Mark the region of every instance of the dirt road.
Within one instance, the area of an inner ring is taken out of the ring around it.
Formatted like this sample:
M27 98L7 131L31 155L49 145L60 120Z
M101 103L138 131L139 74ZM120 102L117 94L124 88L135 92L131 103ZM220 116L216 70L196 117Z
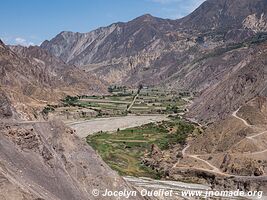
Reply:
M137 94L134 98L130 105L127 109L127 111L131 111L130 110L134 104L139 95Z
M187 150L190 146L190 144L186 144L188 145L182 150L182 153L183 157L190 157L198 160L205 163L206 164L213 169L211 170L202 168L201 170L212 172L225 176L226 176L245 177L247 176L240 176L229 174L223 172L222 173L220 169L213 165L209 162L198 157L202 155L197 155L187 154L186 152ZM232 115L234 117L242 121L247 127L251 127L254 125L251 125L244 119L238 116L237 115L237 114L240 109L239 107L239 109L233 112ZM245 137L244 139L248 139L253 140L257 137L267 133L267 131L263 131L263 132L253 134L255 135ZM244 153L247 155L252 155L261 154L267 152L267 149L264 150L256 152ZM180 162L180 158L173 166L172 168L176 168L179 164ZM261 177L265 177L267 176L263 176ZM240 143L242 141L241 139ZM204 153L203 155L205 155Z
M237 115L238 111L239 113L240 108L238 109L232 113L232 116L242 121L246 126L250 127L253 125L250 125L247 121L242 118L238 116Z

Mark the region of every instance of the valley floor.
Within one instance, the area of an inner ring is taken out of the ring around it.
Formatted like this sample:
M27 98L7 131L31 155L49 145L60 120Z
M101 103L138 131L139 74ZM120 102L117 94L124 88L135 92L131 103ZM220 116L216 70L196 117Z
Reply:
M129 115L127 116L119 117L103 118L99 118L95 119L72 122L67 123L70 127L77 131L76 132L76 133L79 137L84 138L91 134L96 133L101 131L106 132L111 132L115 131L119 129L123 130L123 129L135 127L139 126L153 122L157 122L165 120L169 120L168 119L166 115L145 115L141 116L133 115Z
M133 176L140 177L144 176L152 178L165 178L173 180L189 181L195 183L213 184L207 180L209 176L214 177L215 183L219 178L222 183L229 178L234 182L236 181L247 182L257 182L258 179L265 183L266 177L265 172L259 175L255 172L248 174L243 174L251 169L244 171L236 171L227 169L234 165L225 166L225 169L220 165L221 161L227 159L226 151L219 152L206 152L204 146L202 152L197 150L197 145L193 142L206 131L204 127L199 124L193 119L183 119L184 113L192 102L191 97L183 97L171 94L157 93L152 90L146 91L142 91L141 95L130 92L128 96L88 97L83 97L78 100L67 102L75 108L94 107L96 111L102 110L100 114L104 111L108 111L105 118L98 115L94 118L82 118L71 121L65 123L76 131L76 135L83 139L87 138L87 141L101 156L104 161L113 169L117 171L124 176ZM229 155L234 157L240 154L249 158L255 155L260 155L264 156L267 150L264 148L264 143L254 151L243 151L239 149L239 145L245 142L247 147L258 142L266 135L267 131L263 126L252 125L248 119L242 115L240 108L229 115L230 125L237 124L237 130L231 130L236 134L239 129L247 131L245 136L237 137L236 142L231 143L231 151ZM153 187L157 188L173 186L176 190L180 190L184 187L194 191L195 184L184 185L179 182L161 181L149 179L126 177L125 179L131 183L136 187L147 188ZM219 142L228 136L221 134L217 141ZM121 113L114 114L116 109L121 107ZM200 190L204 190L205 185L199 185ZM233 184L229 181L228 185L234 188ZM258 162L266 159L259 157ZM245 164L239 163L242 169ZM157 96L161 96L162 100L158 100ZM184 177L184 172L189 176ZM178 195L177 200L181 197ZM169 145L161 145L165 143Z

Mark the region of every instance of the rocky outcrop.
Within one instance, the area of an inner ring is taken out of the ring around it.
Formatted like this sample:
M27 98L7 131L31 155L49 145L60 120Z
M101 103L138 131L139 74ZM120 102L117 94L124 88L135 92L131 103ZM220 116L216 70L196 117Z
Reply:
M169 172L170 170L174 165L177 161L177 159L181 159L183 156L181 152L181 146L178 144L171 148L167 150L162 151L157 145L153 144L152 143L150 151L145 154L142 159L142 163L147 166L160 173L167 177L169 176Z
M160 171L160 164L163 158L163 154L159 147L157 145L153 144L152 143L150 152L147 153L144 157L142 163L147 166L148 166L154 170L159 171Z
M267 30L267 19L265 15L265 13L262 13L258 19L257 14L253 14L248 16L243 22L243 26L246 28L250 29L256 32L266 32Z
M224 172L231 174L237 174L241 176L260 176L264 175L264 165L261 164L261 162L259 162L250 158L251 159L246 158L242 159L243 160L233 158L231 155L227 154L226 154L223 159L223 161L221 164L220 169Z
M11 118L13 115L11 104L10 100L7 98L4 92L0 90L0 119L7 118Z

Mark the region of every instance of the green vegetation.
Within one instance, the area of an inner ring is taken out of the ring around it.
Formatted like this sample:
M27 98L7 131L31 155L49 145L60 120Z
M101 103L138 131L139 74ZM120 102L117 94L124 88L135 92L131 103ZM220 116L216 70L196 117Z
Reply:
M108 87L108 92L112 93L117 92L121 92L125 93L127 88L126 86L120 86L112 85Z
M109 86L108 91L112 94L103 96L90 96L86 95L74 96L66 96L58 105L54 106L49 105L42 110L46 118L49 112L55 112L52 114L66 115L70 116L72 115L84 118L111 117L127 115L129 113L138 115L147 114L170 114L170 120L164 122L147 124L139 127L122 130L118 129L113 133L101 132L87 137L87 142L101 155L103 159L109 166L123 175L141 176L155 178L161 178L161 174L142 164L142 157L151 150L151 145L156 144L161 150L165 150L178 143L184 144L188 135L195 131L195 127L177 117L171 116L180 112L184 112L184 107L187 103L184 98L190 99L191 93L184 91L175 91L159 88L150 88L140 84L137 88L131 89L121 86ZM126 110L133 104L130 110Z
M102 132L94 135L90 135L87 137L87 141L101 156L106 163L112 168L117 171L122 175L141 176L155 178L160 178L162 175L143 165L141 159L145 152L149 152L152 144L157 144L162 151L169 148L173 145L179 143L184 144L188 135L194 131L195 127L192 125L176 117L169 121L162 122L156 123L150 123L139 127L133 128L129 128L125 130L118 130L113 133Z
M192 134L195 128L192 124L191 124L181 121L180 121L176 124L177 126L177 128L175 134L169 134L168 137L168 143L169 145L173 145L179 143L181 144L185 144L187 138L189 133Z
M46 108L45 106L41 113L44 115L48 115L49 112L51 112L55 111L55 107L51 105L47 105Z
M62 100L63 103L64 101L64 105L67 106L76 106L79 98L76 96L74 97L70 96L66 96L65 99Z
M99 107L98 105L92 102L88 102L80 101L81 97L82 96L73 96L75 97L70 96L66 96L65 98L61 100L63 102L63 106L68 107L72 106L73 107L79 107L83 108L92 107ZM89 97L87 96L86 96L87 98ZM97 98L96 96L95 98Z
M184 91L173 91L160 88L149 88L140 84L136 89L131 89L124 86L110 86L108 90L112 94L103 96L96 96L94 95L90 96L86 95L74 96L67 96L63 99L61 101L54 110L47 108L43 111L46 113L52 112L52 111L56 114L60 112L60 115L65 114L67 111L69 115L80 113L79 116L87 118L86 112L95 111L95 113L93 116L89 114L89 118L96 117L109 117L124 116L129 113L138 115L147 114L175 114L179 113L184 112L184 106L186 103L183 98L191 96L190 92ZM139 94L130 110L127 110L137 94ZM64 114L63 110L66 112Z
M183 112L183 110L180 110L178 106L174 105L169 105L168 107L167 105L166 111L170 113L175 113L176 114L180 112Z

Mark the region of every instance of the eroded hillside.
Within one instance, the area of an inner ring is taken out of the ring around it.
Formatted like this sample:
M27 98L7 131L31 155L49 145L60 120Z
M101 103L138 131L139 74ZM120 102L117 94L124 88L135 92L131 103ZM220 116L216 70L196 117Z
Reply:
M103 27L87 33L62 32L50 41L44 41L41 47L68 63L74 64L87 72L96 74L102 79L112 84L135 86L139 84L154 86L168 87L174 89L189 89L202 95L198 102L208 97L207 105L198 104L193 107L192 112L198 119L210 122L224 117L230 112L255 96L263 88L258 82L265 78L264 72L253 70L247 73L245 68L249 68L249 64L259 67L261 63L255 58L264 51L265 45L261 45L266 39L266 12L267 6L265 0L208 0L192 13L184 18L176 20L161 19L149 15L145 15L125 23L115 23L107 27ZM237 77L241 76L238 81L239 85L234 86L230 79L234 76ZM224 91L234 87L237 92ZM226 90L224 83L227 79L228 86ZM239 92L237 87L243 87L243 91ZM251 83L245 83L252 77ZM250 85L247 90L246 84ZM216 93L223 91L220 95ZM225 109L222 104L226 105Z
M72 130L59 121L34 123L11 123L1 124L0 145L1 150L0 161L0 174L2 183L0 187L1 195L1 199L14 199L18 200L27 199L52 199L50 200L69 199L71 200L76 199L102 199L101 195L97 197L92 196L92 189L98 189L103 193L106 189L115 190L122 189L133 190L116 172L112 171L86 143L77 138ZM133 199L142 199L138 196Z
M0 45L0 66L1 78L0 76L1 89L7 99L11 102L14 109L18 113L18 117L25 119L33 119L38 118L38 116L42 107L49 103L57 101L68 94L72 95L83 94L94 94L105 93L106 89L105 82L100 80L93 75L85 74L82 70L75 68L75 66L65 64L64 62L38 47L8 47L1 42Z
M266 191L267 187L267 145L266 141L267 133L267 126L266 122L267 110L267 102L266 97L258 97L249 102L235 111L224 120L213 124L204 129L203 133L188 137L186 145L176 145L171 150L163 151L157 148L152 149L151 154L145 158L145 162L148 166L152 166L166 174L173 179L182 180L186 178L192 181L203 181L207 182L217 189L236 189L249 190Z

